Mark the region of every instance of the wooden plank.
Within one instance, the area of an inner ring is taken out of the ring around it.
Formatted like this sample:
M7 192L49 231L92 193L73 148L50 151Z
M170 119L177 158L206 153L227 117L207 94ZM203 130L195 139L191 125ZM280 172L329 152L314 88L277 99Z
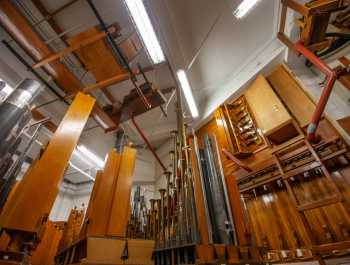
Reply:
M79 58L84 64L88 71L90 71L94 76L97 82L107 79L119 74L123 74L127 72L117 61L114 56L111 50L103 40L98 40L100 41L95 42L90 45L75 51L76 54ZM74 45L81 42L83 40L100 33L100 31L95 27L93 27L77 35L66 40L70 45Z
M113 199L111 207L107 231L107 235L112 236L125 237L126 235L127 226L130 216L130 200L133 178L136 156L136 150L132 148L128 147L124 147L124 150L121 159L117 181L115 185L115 189L113 195Z
M125 247L126 241L125 239L119 239L111 237L100 238L96 237L89 237L87 244L87 254L86 258L82 264L128 264L137 265L141 264L146 265L153 265L152 255L154 247L155 242L152 240L130 239L127 240L128 246L128 260L121 260L122 253Z
M61 58L70 53L77 50L89 45L106 37L107 34L104 32L100 32L93 35L92 35L87 38L83 39L78 42L73 43L72 45L64 49L45 58L39 61L33 65L33 68L38 68L43 66L44 65ZM115 32L115 28L113 27L112 26L109 30L110 34L111 33Z
M108 223L110 215L110 211L112 206L113 196L115 185L117 181L119 171L119 167L121 162L121 156L117 154L114 149L109 152L107 160L103 172L94 197L92 206L89 205L89 211L92 211L89 215L89 222L87 232L87 236L105 236L107 232L108 228Z
M53 222L49 221L46 225L44 234L36 250L32 253L31 262L32 265L54 265L55 263L54 259L58 249L58 245L62 235L62 230L57 227Z
M49 214L58 192L58 188L72 153L79 139L95 103L95 99L90 96L78 93L65 115L42 156L35 164L21 182L10 202L11 203L7 203L0 216L0 225L2 228L32 232L37 232L41 225L42 218Z
M265 135L269 135L278 130L291 123L292 119L282 103L272 89L265 78L260 74L253 82L249 87L244 94L259 127Z
M274 90L286 105L291 113L296 119L301 127L307 126L310 122L315 109L315 105L309 97L305 94L300 86L291 73L287 70L285 66L279 65L273 72L267 76L267 79L270 83L274 89Z

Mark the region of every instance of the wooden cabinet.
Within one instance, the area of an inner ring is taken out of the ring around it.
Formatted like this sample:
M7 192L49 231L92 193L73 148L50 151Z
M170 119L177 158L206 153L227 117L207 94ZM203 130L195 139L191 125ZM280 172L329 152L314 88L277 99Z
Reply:
M283 65L279 65L272 73L267 76L267 79L272 86L274 90L288 108L301 127L306 127L310 123L313 113L315 109L315 105L312 101L306 94L301 87L301 86L297 81L292 75L290 71Z
M262 132L273 144L279 144L299 134L293 125L291 116L286 109L265 78L260 74L247 90L244 95L256 120L258 126L262 131Z

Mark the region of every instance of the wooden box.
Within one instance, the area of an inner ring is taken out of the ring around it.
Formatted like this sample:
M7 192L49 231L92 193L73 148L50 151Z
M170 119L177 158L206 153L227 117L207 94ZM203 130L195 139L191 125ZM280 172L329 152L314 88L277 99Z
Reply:
M247 90L244 95L256 120L258 127L269 141L273 144L278 145L298 135L298 131L293 124L293 119L265 78L260 74Z

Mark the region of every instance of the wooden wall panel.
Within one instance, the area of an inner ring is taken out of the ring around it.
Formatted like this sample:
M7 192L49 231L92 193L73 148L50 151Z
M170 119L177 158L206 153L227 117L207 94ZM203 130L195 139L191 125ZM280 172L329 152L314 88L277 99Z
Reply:
M94 198L92 198L93 202L92 206L89 205L89 221L87 233L88 236L102 236L106 235L108 228L108 223L110 216L110 212L112 205L113 197L115 186L118 177L121 160L121 156L117 154L114 149L109 152L105 167L100 177L101 179L97 184L96 194L94 191Z
M116 60L111 49L107 45L104 40L100 40L75 51L79 58L85 65L87 69L92 72L97 82L105 79L110 78L118 74L122 74L127 72L122 67ZM85 39L98 34L101 32L95 26L77 35L66 40L70 45L74 45L80 42Z
M42 218L49 214L58 192L58 188L72 153L78 141L95 103L95 99L90 96L78 93L65 115L42 156L33 166L21 182L11 199L5 206L0 216L0 226L6 229L37 232L41 225Z
M107 235L111 236L126 237L127 226L130 216L130 199L133 180L133 176L135 164L136 156L136 150L125 146L123 153L120 164L119 173L115 188L113 195L113 199L111 207L111 211L109 219L107 231Z

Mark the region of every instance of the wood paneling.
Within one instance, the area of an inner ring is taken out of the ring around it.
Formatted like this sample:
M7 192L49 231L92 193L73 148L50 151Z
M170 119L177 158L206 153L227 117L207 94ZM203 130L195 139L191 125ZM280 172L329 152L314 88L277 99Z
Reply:
M244 94L252 112L256 120L258 126L266 136L282 128L291 122L292 118L287 111L265 78L260 74L247 90Z
M92 194L89 203L87 214L88 223L86 236L114 236L125 237L130 210L130 198L135 159L136 159L136 150L128 147L125 147L122 155L118 154L114 149L110 151L103 171L98 172Z
M284 65L279 65L273 72L267 76L267 79L278 95L285 104L291 113L298 122L301 127L305 127L310 123L313 113L315 109L315 105L302 89L299 84Z
M58 192L58 188L68 164L68 162L83 130L96 100L90 96L79 93L78 94L69 108L46 149L40 159L33 165L20 183L14 194L5 206L0 216L0 223L1 227L7 229L33 232L37 232L41 225L42 218L49 214Z
M89 221L87 233L87 236L103 236L107 234L107 227L110 215L110 211L112 206L113 195L118 176L121 157L117 154L114 149L109 152L105 167L101 175L97 175L100 179L94 187L92 202L92 206L89 205Z

